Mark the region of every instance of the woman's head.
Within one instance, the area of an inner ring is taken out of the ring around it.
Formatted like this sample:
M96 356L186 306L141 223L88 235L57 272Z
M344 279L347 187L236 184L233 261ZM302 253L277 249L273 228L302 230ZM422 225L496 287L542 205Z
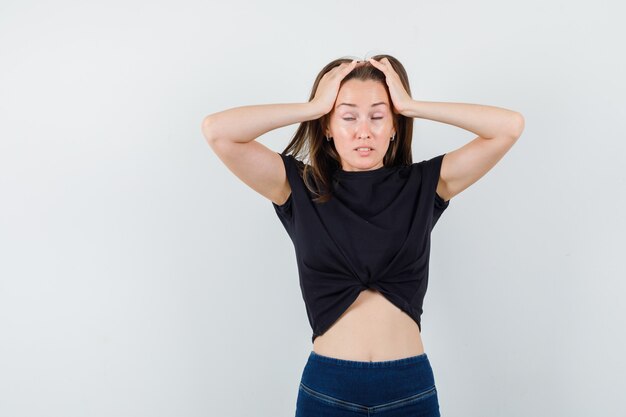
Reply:
M334 143L334 150L339 155L341 162L341 169L348 171L358 171L376 169L384 166L384 158L395 137L395 116L392 109L393 105L383 84L379 81L372 79L365 79L353 78L341 84L333 110L325 116L325 121L321 123L325 128L325 136Z
M291 150L297 155L307 148L310 164L317 187L308 187L313 191L321 191L318 201L322 202L330 199L330 194L322 190L329 190L334 170L359 171L375 169L384 166L407 165L412 164L411 147L413 119L395 112L383 72L376 68L369 61L357 66L341 81L336 100L331 111L318 119L301 123L294 137L284 152ZM387 58L400 79L407 93L411 94L407 74L401 63L395 58L389 55L378 55L371 57L377 61ZM329 71L343 63L353 62L351 58L340 58L329 63L318 74L312 88L309 101L314 98L321 79ZM368 152L361 152L354 149L360 147L373 148Z

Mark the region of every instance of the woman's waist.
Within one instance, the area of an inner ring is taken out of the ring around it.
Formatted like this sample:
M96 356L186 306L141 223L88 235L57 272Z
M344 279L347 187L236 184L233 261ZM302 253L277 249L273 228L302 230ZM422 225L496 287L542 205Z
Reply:
M404 312L399 309L395 312L374 312L363 309L355 310L343 315L323 334L316 337L313 346L313 352L330 357L358 361L380 361L400 359L425 353L419 328L414 320Z

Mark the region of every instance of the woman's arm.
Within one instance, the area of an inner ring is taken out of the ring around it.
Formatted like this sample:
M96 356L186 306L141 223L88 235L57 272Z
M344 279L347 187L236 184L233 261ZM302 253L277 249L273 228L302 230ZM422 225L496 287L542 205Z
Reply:
M383 58L380 62L370 58L371 63L385 74L386 80L396 111L408 117L427 119L453 125L467 130L479 136L457 149L446 153L443 159L440 171L440 176L436 192L446 201L458 194L483 177L512 147L523 132L525 124L523 116L517 112L497 107L475 104L417 101L412 99L403 86L398 75L387 59Z
M324 74L317 87L314 98L306 103L274 104L254 105L233 108L206 116L202 122L202 132L208 144L228 169L247 185L280 206L285 203L291 192L290 184L287 179L285 167L281 155L254 139L274 129L297 123L317 119L329 112L336 98L341 80L356 66L356 60L351 63L344 63Z
M202 123L202 132L209 143L217 140L242 143L247 143L269 131L292 124L317 119L330 112L335 101L342 79L357 66L357 60L347 63L343 63L324 74L318 85L313 99L306 103L272 104L245 106L230 109L207 116Z
M520 113L510 110L498 107L477 104L421 101L411 100L402 113L410 117L427 119L453 125L469 131L485 139L490 139L498 137L519 137L524 129L524 119Z
M274 129L296 123L321 117L322 113L314 103L270 104L246 106L229 109L205 117L202 123L202 132L207 142L213 151L230 171L249 187L278 205L284 204L291 192L282 158L274 151L255 139L265 133Z
M243 143L247 143L272 130L289 125L319 118L324 114L318 105L312 101L305 103L273 104L253 105L233 108L209 115L204 118L202 124L202 132L208 143L220 140Z
M495 166L500 159L511 149L523 132L525 124L524 118L520 113L507 109L491 106L475 104L439 102L413 101L406 108L406 113L412 117L423 118L456 126L472 132L478 136L461 147L445 154L440 171L440 178L437 188L437 193L446 201L457 195L476 182Z

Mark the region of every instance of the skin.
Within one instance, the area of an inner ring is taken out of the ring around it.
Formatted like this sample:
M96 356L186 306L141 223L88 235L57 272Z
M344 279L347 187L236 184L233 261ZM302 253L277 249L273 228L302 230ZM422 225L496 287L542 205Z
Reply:
M384 296L374 289L366 289L360 293L355 301L323 335L317 337L313 343L313 350L318 354L342 359L360 361L380 361L391 360L419 355L424 352L424 348L419 328L410 316L391 303Z
M376 169L384 166L383 159L389 146L391 137L396 133L393 124L393 115L388 94L383 84L379 81L351 79L344 83L338 93L334 108L331 112L326 135L333 138L335 147L341 158L342 169L346 171L360 171ZM367 156L363 156L354 149L359 146L366 146L374 148Z

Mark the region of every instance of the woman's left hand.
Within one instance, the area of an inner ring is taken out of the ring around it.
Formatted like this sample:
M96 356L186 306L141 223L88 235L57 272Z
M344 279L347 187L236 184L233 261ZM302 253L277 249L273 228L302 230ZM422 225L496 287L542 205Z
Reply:
M409 105L413 100L412 99L405 89L398 75L387 58L382 58L379 62L370 57L369 61L374 67L382 71L385 75L386 81L389 91L395 112L407 116L403 113L409 106Z

